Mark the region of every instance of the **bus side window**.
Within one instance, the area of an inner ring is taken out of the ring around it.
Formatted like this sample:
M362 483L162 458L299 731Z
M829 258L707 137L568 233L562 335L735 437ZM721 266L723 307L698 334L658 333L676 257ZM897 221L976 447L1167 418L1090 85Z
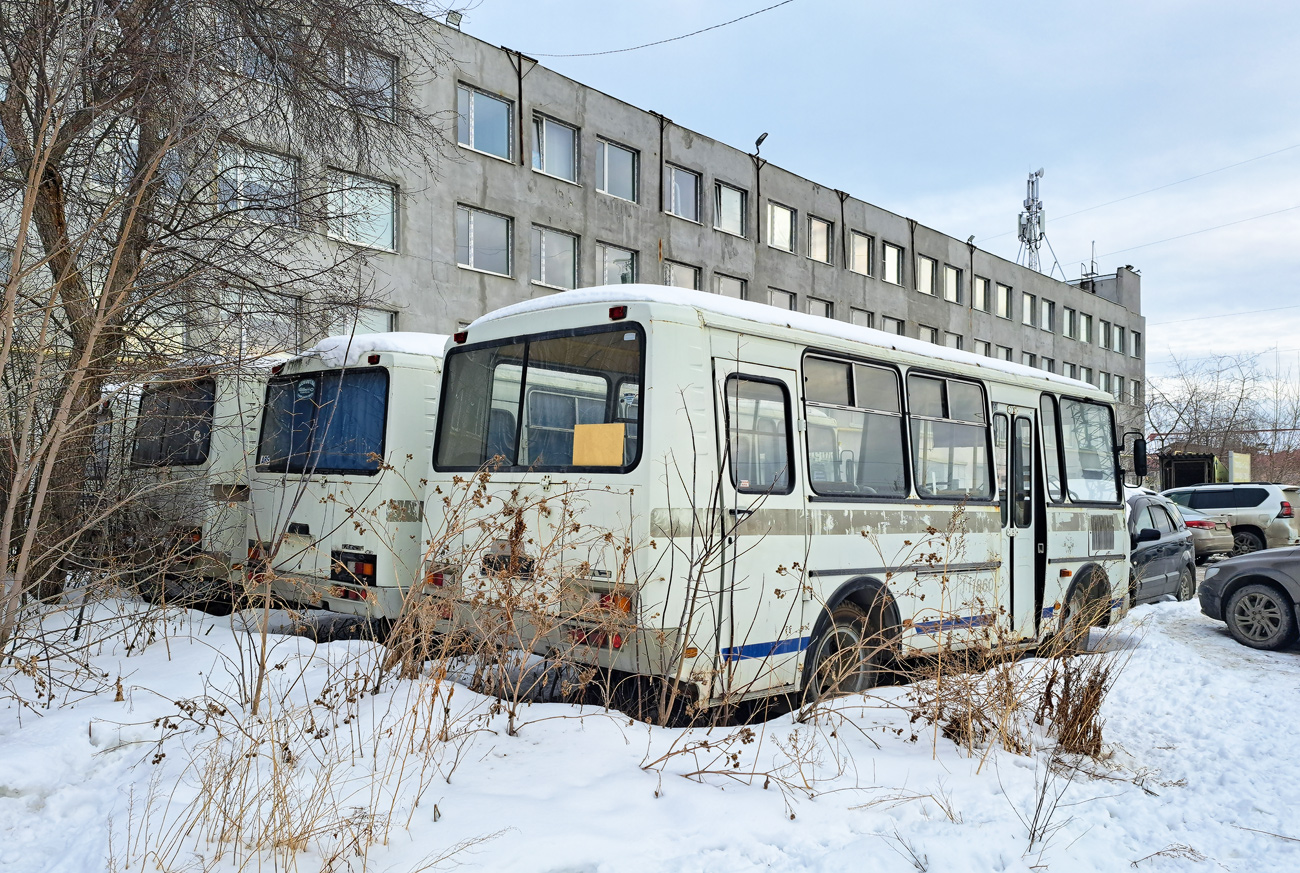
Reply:
M1001 524L1006 528L1009 517L1010 499L1007 487L1007 472L1009 429L1009 421L1008 416L1002 413L996 413L993 418L994 422L994 434L995 448L994 455L997 486L1001 508Z
M887 368L811 356L806 356L803 362L809 474L809 485L817 495L850 496L905 497L907 493L902 422L897 374Z
M987 464L989 452L987 424L982 388L979 384L949 378L911 374L907 378L915 485L919 496L951 500L992 498L992 489Z
M1052 395L1044 394L1040 400L1040 424L1042 435L1048 499L1054 502L1062 502L1064 497L1059 446L1059 426L1056 414L1056 401Z
M741 375L728 376L725 386L731 474L736 491L743 493L788 493L793 485L790 464L791 431L788 393L783 384Z

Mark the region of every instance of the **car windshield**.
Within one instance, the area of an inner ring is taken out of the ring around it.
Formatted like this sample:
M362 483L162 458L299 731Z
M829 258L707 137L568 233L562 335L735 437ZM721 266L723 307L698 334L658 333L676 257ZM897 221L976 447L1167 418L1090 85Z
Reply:
M640 392L644 355L644 339L639 325L622 324L553 336L533 337L454 349L447 355L435 460L438 470L476 470L487 465L499 470L630 470L640 457L639 436L643 422Z
M1062 398L1060 409L1062 429L1061 440L1065 464L1068 493L1071 501L1113 503L1120 499L1114 447L1114 432L1111 410L1108 406L1098 403Z
M384 450L388 373L381 369L321 371L275 379L268 383L263 423L258 450L258 470L279 473L374 473L378 471Z

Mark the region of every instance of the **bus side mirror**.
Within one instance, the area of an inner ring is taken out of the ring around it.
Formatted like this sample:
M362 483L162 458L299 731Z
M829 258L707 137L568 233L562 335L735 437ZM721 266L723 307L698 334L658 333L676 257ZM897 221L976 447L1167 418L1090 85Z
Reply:
M1148 466L1147 447L1145 438L1139 436L1134 441L1132 457L1133 457L1134 473L1140 479L1145 478L1148 473Z

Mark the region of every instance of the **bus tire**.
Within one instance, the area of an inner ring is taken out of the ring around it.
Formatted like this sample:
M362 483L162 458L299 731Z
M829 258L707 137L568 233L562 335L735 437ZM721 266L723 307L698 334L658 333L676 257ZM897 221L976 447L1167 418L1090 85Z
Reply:
M879 685L889 649L879 617L870 614L855 602L846 599L832 608L825 626L811 642L805 662L804 675L804 702L810 704L835 696L862 692Z
M1066 656L1087 651L1091 627L1102 626L1109 620L1109 586L1107 577L1100 567L1094 565L1085 568L1076 578L1068 593L1058 629L1048 643L1049 656Z

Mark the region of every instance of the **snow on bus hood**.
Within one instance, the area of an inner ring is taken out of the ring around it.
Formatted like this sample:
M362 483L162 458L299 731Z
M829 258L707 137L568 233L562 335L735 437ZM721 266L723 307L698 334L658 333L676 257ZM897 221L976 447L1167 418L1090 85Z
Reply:
M766 304L727 297L712 293L653 285L627 284L578 289L528 300L498 309L475 320L468 329L506 317L574 305L601 303L649 302L682 305L763 324L784 326L928 357L942 359L1018 375L1036 377L1076 387L1087 387L1095 391L1096 387L1086 382L1020 364L986 357L913 338L855 325L835 319L784 309Z
M316 356L329 367L350 366L357 364L363 355L384 352L426 355L441 358L449 339L448 335L414 332L391 332L387 333L356 334L327 337L303 353L302 357Z

